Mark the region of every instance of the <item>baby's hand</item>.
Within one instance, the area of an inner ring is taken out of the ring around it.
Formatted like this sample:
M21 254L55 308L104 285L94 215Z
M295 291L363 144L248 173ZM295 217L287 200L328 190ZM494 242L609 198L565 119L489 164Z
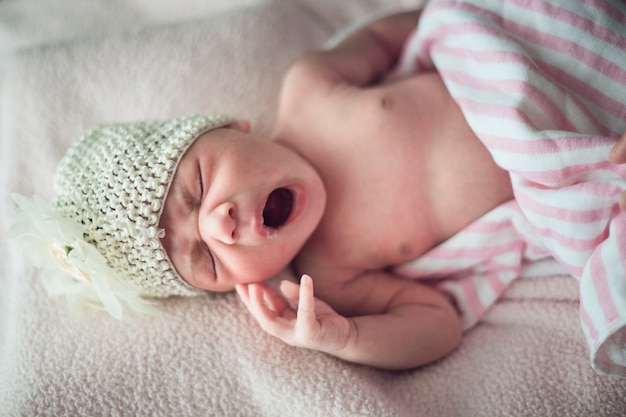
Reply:
M349 342L354 335L354 327L351 320L338 314L326 303L314 297L313 282L309 276L303 274L300 285L287 281L281 282L281 289L286 299L273 289L264 284L247 284L237 285L236 289L243 302L265 331L291 345L317 350L333 354L340 352ZM288 299L297 306L297 310L290 306Z
M611 150L609 154L609 161L616 164L622 164L626 163L626 131ZM626 192L621 194L619 203L622 210L626 212Z

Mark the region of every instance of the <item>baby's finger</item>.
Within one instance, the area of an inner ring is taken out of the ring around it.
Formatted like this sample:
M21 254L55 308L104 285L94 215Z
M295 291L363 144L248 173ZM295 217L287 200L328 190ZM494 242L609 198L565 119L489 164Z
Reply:
M292 302L294 306L297 306L298 302L300 286L296 283L288 280L283 280L280 284L280 289L284 296Z
M288 302L282 295L272 288L268 286L261 284L263 286L264 300L266 304L270 309L274 311L279 315L284 316L289 313L292 308ZM295 317L294 313L291 317Z
M249 286L250 304L254 314L257 317L264 317L272 319L277 315L268 307L265 302L265 293L262 287L258 284L250 284Z
M250 309L250 305L249 286L246 284L239 284L235 286L235 289L240 298L244 304L248 309Z
M269 308L265 303L265 292L263 287L258 284L250 284L250 310L252 314L257 320L263 330L275 336L282 338L288 325L277 313Z
M309 333L315 328L316 321L315 305L313 283L311 277L306 274L302 276L300 284L299 299L297 313L297 325L302 332Z

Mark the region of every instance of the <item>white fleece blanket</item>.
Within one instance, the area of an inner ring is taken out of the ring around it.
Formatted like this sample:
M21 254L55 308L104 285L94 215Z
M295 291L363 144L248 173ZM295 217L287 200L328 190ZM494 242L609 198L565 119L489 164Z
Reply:
M262 332L234 294L164 301L162 315L126 325L103 315L83 323L76 321L59 300L46 298L38 272L24 266L14 245L4 238L14 207L7 194L13 191L52 197L51 177L57 162L72 141L92 126L105 122L168 118L194 112L225 112L249 118L258 133L269 133L281 74L292 60L309 48L318 47L348 23L386 8L400 8L414 5L409 0L289 1L155 1L3 0L0 4L0 278L0 416L73 416L77 415L168 416L614 416L626 415L626 380L598 374L589 367L588 354L578 320L578 289L575 281L552 262L528 264L523 269L526 278L516 280L476 327L466 334L460 347L447 358L418 370L391 373L345 363L320 353L289 347Z

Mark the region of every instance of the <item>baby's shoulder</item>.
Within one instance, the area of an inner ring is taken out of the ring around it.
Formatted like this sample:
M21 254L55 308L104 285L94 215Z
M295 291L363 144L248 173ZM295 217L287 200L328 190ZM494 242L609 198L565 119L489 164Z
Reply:
M288 90L306 90L318 94L332 87L337 84L337 80L329 75L322 64L315 58L315 54L308 54L295 61L290 67L285 74L282 85L283 91Z

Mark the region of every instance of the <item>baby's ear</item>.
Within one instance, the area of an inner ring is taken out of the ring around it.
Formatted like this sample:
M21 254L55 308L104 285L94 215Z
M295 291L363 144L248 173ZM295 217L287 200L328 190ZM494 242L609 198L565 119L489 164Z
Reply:
M246 120L239 120L229 125L229 128L233 128L233 129L241 131L245 133L249 133L251 129L250 121Z

